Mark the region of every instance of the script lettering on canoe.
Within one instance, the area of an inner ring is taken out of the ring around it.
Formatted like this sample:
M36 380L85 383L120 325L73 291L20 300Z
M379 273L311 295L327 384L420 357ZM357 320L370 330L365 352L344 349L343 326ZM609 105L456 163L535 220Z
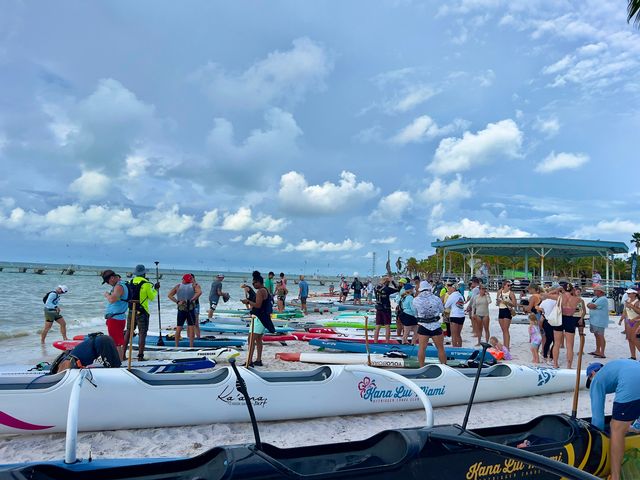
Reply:
M473 464L469 467L465 476L466 480L501 480L515 477L520 478L519 472L526 472L526 475L535 475L541 472L539 468L528 464L518 460L507 458L502 463L490 464L485 464L481 461ZM549 457L551 459L563 462L563 455L561 454Z
M233 387L227 385L222 392L217 396L218 400L230 405L246 407L245 398L242 394ZM268 401L267 397L259 396L251 396L250 399L254 407L265 407Z
M408 388L402 385L392 389L384 389L377 386L375 380L369 377L365 377L359 382L357 387L360 393L362 399L372 402L390 402L417 401L417 396ZM428 396L440 396L445 394L445 385L435 387L431 387L423 386L419 388Z

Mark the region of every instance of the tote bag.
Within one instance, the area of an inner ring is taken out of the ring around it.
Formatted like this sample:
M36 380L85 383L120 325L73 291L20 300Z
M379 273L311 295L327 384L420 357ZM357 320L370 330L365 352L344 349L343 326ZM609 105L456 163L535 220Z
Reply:
M553 327L557 327L562 325L562 296L559 296L556 304L551 311L549 315L544 315L548 323Z

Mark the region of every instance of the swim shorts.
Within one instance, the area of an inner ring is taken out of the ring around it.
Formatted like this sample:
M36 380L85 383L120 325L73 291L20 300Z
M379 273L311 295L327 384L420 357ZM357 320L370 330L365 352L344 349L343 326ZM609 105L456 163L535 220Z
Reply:
M603 327L599 327L592 325L590 325L590 332L596 335L604 335L605 332L605 328Z
M354 299L361 299L361 292L357 291L355 292L354 293Z
M417 325L417 320L415 317L404 312L400 312L400 318L403 325L408 327Z
M438 327L434 330L429 330L424 327L421 325L419 325L417 333L420 335L428 336L431 337L438 336L443 334L442 328Z
M453 323L460 325L463 325L465 321L465 317L450 317L449 320L452 324Z
M391 325L391 312L389 311L380 310L376 310L376 318L375 322L376 326L387 326Z
M559 326L552 326L553 330L562 332L563 331L567 333L574 334L576 329L578 317L562 315L562 324Z
M126 320L121 320L113 318L106 318L106 324L109 336L113 339L116 346L124 346L124 332L126 324Z
M45 309L44 311L45 321L51 323L60 319L64 317L57 311L59 310L53 310Z
M640 399L629 402L622 403L616 402L613 403L612 416L613 419L624 422L633 421L640 417Z
M254 322L253 323L253 333L257 335L261 335L266 334L267 330L262 323L258 318L255 318Z
M134 328L137 328L139 333L145 334L148 332L149 324L149 314L142 308L136 311L136 318ZM131 320L132 314L132 310L130 310L127 318L126 329L128 331L130 327Z
M511 310L508 308L499 308L499 312L498 317L500 319L512 319L512 317Z
M193 310L178 310L177 315L177 326L183 327L186 321L187 326L195 326L195 319Z

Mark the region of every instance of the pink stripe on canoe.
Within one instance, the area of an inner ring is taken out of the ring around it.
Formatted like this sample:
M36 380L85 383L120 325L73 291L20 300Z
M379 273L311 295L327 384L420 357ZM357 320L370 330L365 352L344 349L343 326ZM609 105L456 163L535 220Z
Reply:
M0 424L13 428L17 429L26 430L40 430L52 428L54 426L47 426L32 424L18 419L4 412L0 411Z

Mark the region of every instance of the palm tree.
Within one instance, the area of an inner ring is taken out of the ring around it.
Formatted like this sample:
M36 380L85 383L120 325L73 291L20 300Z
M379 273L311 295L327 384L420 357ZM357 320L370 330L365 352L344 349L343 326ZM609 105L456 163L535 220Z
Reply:
M636 27L640 27L640 0L629 0L628 7L628 21L629 23L633 18L633 22Z
M632 234L632 238L630 242L630 243L636 247L636 254L640 256L640 232L637 232ZM637 1L638 5L638 8L640 8L640 0Z

